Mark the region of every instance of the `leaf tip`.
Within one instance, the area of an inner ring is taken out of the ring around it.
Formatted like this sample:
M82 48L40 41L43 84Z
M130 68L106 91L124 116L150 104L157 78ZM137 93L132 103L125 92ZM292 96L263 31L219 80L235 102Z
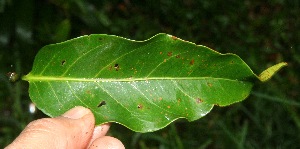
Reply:
M287 66L288 64L286 62L282 62L280 63L279 63L275 65L270 67L262 72L258 77L258 79L262 82L264 82L268 80L278 71L283 67Z

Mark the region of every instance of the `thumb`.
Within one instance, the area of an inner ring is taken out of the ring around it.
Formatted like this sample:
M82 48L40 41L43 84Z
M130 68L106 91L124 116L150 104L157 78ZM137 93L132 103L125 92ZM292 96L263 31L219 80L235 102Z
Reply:
M11 143L7 148L84 148L88 145L93 133L95 122L94 117L92 113L89 109L82 107L75 107L59 117L53 118L46 118L37 120L29 123L16 140Z

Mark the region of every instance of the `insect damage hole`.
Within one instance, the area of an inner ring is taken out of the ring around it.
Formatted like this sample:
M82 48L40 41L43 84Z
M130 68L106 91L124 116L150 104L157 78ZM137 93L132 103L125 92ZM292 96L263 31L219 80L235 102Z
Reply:
M66 64L66 60L62 60L61 63L62 67L63 66Z
M115 64L114 67L117 72L120 68L119 64Z
M106 102L105 101L102 101L96 106L99 107L106 105Z

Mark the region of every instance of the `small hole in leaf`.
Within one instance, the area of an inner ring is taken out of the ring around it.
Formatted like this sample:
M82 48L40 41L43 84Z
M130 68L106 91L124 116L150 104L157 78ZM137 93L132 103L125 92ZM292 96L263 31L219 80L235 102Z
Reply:
M107 104L106 103L105 101L101 101L97 106L98 107L100 107Z
M62 67L64 64L65 66L66 60L62 60L61 63Z
M119 64L115 64L114 67L117 72L120 68Z
M99 37L98 39L99 41L103 40L103 38Z

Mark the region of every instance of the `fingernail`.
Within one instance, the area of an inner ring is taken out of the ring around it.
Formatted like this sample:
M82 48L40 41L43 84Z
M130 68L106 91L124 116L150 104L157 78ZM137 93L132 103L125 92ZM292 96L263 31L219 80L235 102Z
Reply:
M71 109L62 115L64 117L70 118L73 119L79 119L88 114L90 111L89 109L79 106L77 107L75 107Z

